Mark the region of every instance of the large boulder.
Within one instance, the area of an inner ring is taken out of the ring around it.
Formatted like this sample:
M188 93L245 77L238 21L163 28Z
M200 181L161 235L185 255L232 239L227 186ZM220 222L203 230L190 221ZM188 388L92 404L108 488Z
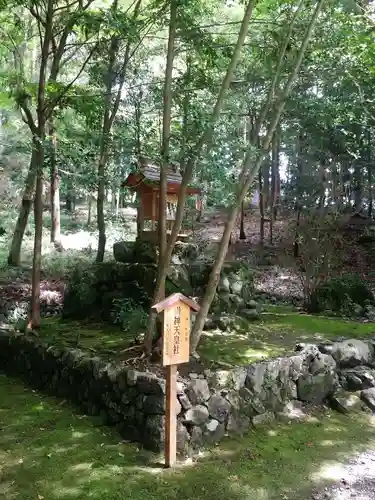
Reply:
M369 344L360 340L356 339L351 339L350 340L346 340L334 344L331 351L332 356L340 367L352 367L360 365L365 365L371 363L373 355L373 347Z
M118 262L125 263L130 263L134 262L134 250L135 242L129 241L120 241L114 243L113 248L114 259Z
M151 242L141 240L138 237L134 242L124 241L115 242L113 246L113 252L115 260L122 263L138 263L149 264L156 263L158 258L158 249L157 245Z

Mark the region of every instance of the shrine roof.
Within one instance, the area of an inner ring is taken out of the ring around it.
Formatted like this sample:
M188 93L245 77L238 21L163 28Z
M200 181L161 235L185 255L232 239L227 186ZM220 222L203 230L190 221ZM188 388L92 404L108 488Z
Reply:
M139 156L137 163L137 170L129 174L126 180L122 183L122 187L128 187L135 189L142 183L158 186L160 182L160 166L147 157ZM167 184L177 186L181 185L182 180L182 176L180 172L178 164L172 164L168 166L167 173ZM192 194L193 193L199 194L201 190L197 188L188 187L188 192Z

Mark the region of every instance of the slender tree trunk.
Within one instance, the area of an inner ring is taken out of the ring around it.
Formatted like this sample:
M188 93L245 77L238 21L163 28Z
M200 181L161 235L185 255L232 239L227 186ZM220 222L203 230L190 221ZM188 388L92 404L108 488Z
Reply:
M166 67L163 98L163 123L162 146L162 162L160 170L159 216L158 224L159 228L159 273L162 273L163 260L167 245L166 216L167 182L167 174L169 163L169 154L170 132L171 120L172 98L172 82L173 64L175 52L175 45L177 10L177 0L171 0L170 7L169 37L168 42L167 60ZM158 300L164 299L164 290L160 290Z
M98 166L98 183L97 206L97 215L98 237L98 246L96 258L97 263L103 262L105 253L106 239L106 231L104 210L105 194L105 168L107 160L106 153L104 144L105 140L104 136L102 141L103 145L101 150L100 155Z
M373 207L373 199L372 176L372 161L371 138L371 132L369 128L367 128L367 142L366 146L367 150L367 172L368 194L368 217L370 218L372 217Z
M274 223L276 219L276 214L277 210L276 206L277 202L277 187L278 183L279 161L279 150L280 138L279 136L280 128L278 127L275 132L272 139L271 169L271 193L270 216L270 225L269 242L271 246L273 243L273 235Z
M49 156L50 166L50 186L51 208L51 242L61 245L61 234L60 211L60 181L57 163L56 152L57 143L56 142L56 131L54 125L53 118L51 117L48 124L48 132L50 144Z
M19 266L21 258L21 247L29 216L33 204L33 200L35 189L36 174L37 162L37 153L33 145L28 173L24 186L24 190L21 205L14 232L8 257L8 264L12 266Z
M172 96L172 86L173 64L175 53L175 42L177 23L177 0L171 0L167 57L163 96L163 114L162 137L162 144L161 153L162 161L160 169L159 213L158 218L159 259L158 264L158 276L163 275L164 258L167 246L167 228L166 219L167 197L167 175L169 163L170 128L171 124ZM147 337L153 340L156 322L156 314L153 309L150 309L148 324L148 332ZM155 303L165 298L165 280L161 280L161 285L158 290L158 294L155 298Z
M35 194L34 201L34 219L35 223L34 244L32 276L32 288L31 297L30 318L28 326L29 329L38 329L40 326L40 291L41 269L42 247L43 215L43 202L42 198L43 192L43 178L44 156L44 146L41 140L36 144L37 152L37 173Z
M218 284L222 267L228 248L230 235L234 225L239 208L250 186L255 178L264 159L268 153L269 146L276 128L278 124L287 99L300 67L315 24L321 10L326 0L319 0L316 6L308 27L306 31L298 53L295 64L282 93L280 93L277 103L274 108L266 135L262 143L261 149L254 164L252 162L252 152L250 149L243 164L242 171L239 180L239 186L237 199L231 210L219 247L216 259L211 272L199 313L198 314L194 323L191 334L191 352L195 353L198 344L202 333L204 324Z
M269 165L268 158L267 158L262 168L262 181L263 187L262 191L263 193L263 210L266 214L270 205L270 180L269 169L270 171Z
M242 202L241 205L240 225L240 230L239 239L242 240L246 240L246 236L244 228L244 202Z
M262 169L260 169L258 173L258 177L259 197L259 202L260 224L260 244L262 248L264 245L264 227L265 223L264 204L264 187L262 175Z
M293 247L293 252L295 260L299 257L299 229L301 217L302 209L302 185L301 187L303 173L303 169L304 157L303 159L304 145L303 147L304 137L301 131L298 137L297 166L296 189L296 198L295 205L296 221L294 242Z
M90 192L88 199L88 213L87 222L87 226L89 226L91 225L92 209L92 204L93 198L91 193Z
M119 107L129 61L132 39L130 36L127 43L122 63L118 72L114 71L116 63L116 58L119 48L119 39L116 35L112 36L109 51L109 59L106 77L106 94L105 98L103 120L98 168L98 186L97 209L98 239L98 246L96 258L96 262L102 262L104 259L106 240L106 231L104 211L104 203L106 198L105 179L109 148L111 139L110 135L111 129ZM134 9L132 18L134 22L137 18L141 7L142 0L137 0ZM114 83L117 76L119 77L115 99L112 105L112 92ZM114 0L112 6L113 13L116 13L118 8L118 0Z
M234 51L220 90L218 96L209 124L198 141L194 150L195 154L190 156L187 162L180 188L177 207L176 216L172 231L163 260L162 270L158 275L153 302L157 302L160 290L164 287L169 265L172 255L173 249L180 231L183 219L186 196L186 191L193 174L195 166L200 157L203 148L209 141L212 135L214 123L217 121L224 103L224 98L231 81L241 55L241 50L246 38L251 17L256 0L250 0L247 5ZM152 348L153 332L148 330L144 343L146 353L150 353Z

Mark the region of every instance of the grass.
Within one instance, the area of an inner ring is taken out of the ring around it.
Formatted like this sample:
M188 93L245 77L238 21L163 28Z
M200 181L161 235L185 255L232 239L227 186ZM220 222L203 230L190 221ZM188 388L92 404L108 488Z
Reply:
M134 337L134 333L131 335L126 333L117 327L106 324L87 324L77 321L64 321L57 317L52 317L48 318L43 318L39 335L41 339L49 343L67 346L76 346L76 342L79 337L79 347L84 350L88 350L97 352L103 355L112 355L125 348Z
M329 340L336 340L341 337L350 338L364 338L375 337L375 325L371 323L363 323L334 318L329 318L304 314L295 311L291 312L289 307L284 314L279 307L277 312L269 311L261 315L261 320L249 323L240 320L231 331L223 333L218 331L208 332L202 339L200 347L201 354L207 359L217 362L222 362L230 364L246 364L264 358L282 355L291 351L297 342L314 343Z
M375 428L373 418L365 413L348 417L334 414L311 418L307 423L275 426L252 431L242 439L225 441L211 452L202 456L198 462L180 467L174 471L165 471L160 464L159 458L121 440L115 432L97 424L95 420L75 412L70 406L43 396L4 376L0 376L0 497L9 500L129 500L171 500L177 497L181 500L216 500L221 497L230 500L304 500L313 488L327 484L332 471L338 470L347 457L375 445Z
M302 314L288 310L283 314L279 308L277 313L269 312L262 314L260 321L250 322L239 319L230 332L215 331L204 332L199 348L199 352L204 361L234 365L247 364L263 358L284 355L292 351L297 342L321 342L325 340L336 340L340 338L366 338L375 337L375 325L371 323L364 323ZM77 333L80 340L79 344L80 348L96 352L111 358L127 346L134 338L136 334L132 331L124 332L119 328L103 324L84 324L80 322L72 322L63 321L59 318L48 318L43 319L40 337L49 343L71 346L76 345Z

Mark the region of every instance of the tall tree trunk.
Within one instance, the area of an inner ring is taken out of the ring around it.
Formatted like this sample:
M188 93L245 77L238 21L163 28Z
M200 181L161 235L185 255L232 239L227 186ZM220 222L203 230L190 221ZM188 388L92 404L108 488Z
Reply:
M98 166L98 186L97 209L98 239L98 246L96 258L96 262L102 262L104 259L106 240L106 231L104 211L104 204L106 197L105 180L106 182L106 167L111 139L110 132L120 104L122 92L130 56L132 37L129 37L126 47L122 63L118 72L115 71L116 59L119 48L119 39L116 35L112 36L109 51L109 59L106 77L106 93L105 97L101 139ZM137 0L135 4L132 19L135 23L141 7L142 0ZM119 80L117 87L116 96L112 105L112 92L116 76ZM113 13L116 13L118 8L118 0L114 0L112 6Z
M191 353L195 352L201 336L209 308L213 300L228 247L230 235L234 225L239 208L250 186L255 178L264 159L268 153L269 146L276 128L278 124L287 99L300 67L315 24L321 10L326 0L318 0L308 27L307 28L293 69L283 90L280 94L271 117L270 124L255 163L252 163L252 150L249 150L243 165L242 171L239 180L239 185L238 194L236 202L232 207L219 247L216 259L212 269L206 289L204 297L201 303L201 307L193 326L191 334Z
M30 317L28 327L30 329L38 329L40 326L40 291L41 269L42 247L43 215L43 202L42 198L43 192L43 178L44 156L44 146L41 140L36 144L37 152L37 173L35 194L34 201L34 219L35 223L34 244L32 276L32 286L30 312Z
M105 253L106 239L106 230L104 210L105 194L105 168L107 161L106 148L108 147L103 144L106 140L104 136L103 137L98 166L98 182L97 205L97 215L98 237L98 246L96 258L97 263L103 262Z
M270 177L269 173L270 167L269 163L268 158L267 158L262 167L262 178L263 190L262 188L263 196L263 209L266 213L270 205Z
M57 143L56 138L56 132L54 124L53 117L51 117L48 124L48 132L50 144L49 152L50 170L50 186L51 208L51 242L61 245L61 233L60 210L60 181L57 163L56 152Z
M264 202L264 186L263 182L262 169L259 169L258 176L259 199L259 203L260 223L260 244L262 248L264 245L264 227L265 223Z
M174 225L167 246L163 261L162 271L158 275L157 281L154 294L154 303L158 301L159 293L165 286L165 282L174 246L181 228L184 212L186 197L186 191L193 174L195 166L199 159L203 148L209 141L212 135L214 123L217 121L224 103L224 98L231 81L241 55L241 50L246 38L253 10L256 0L250 0L247 5L235 48L233 53L232 58L221 86L218 96L211 118L207 127L199 139L194 150L194 156L192 153L187 162L179 192L177 208ZM144 346L147 354L151 351L153 338L150 330L145 337Z
M92 209L92 205L93 197L91 193L90 193L88 197L88 213L87 222L87 226L89 226L91 225Z
M367 152L366 156L367 164L367 172L368 194L368 217L372 218L373 206L373 200L372 177L372 161L371 138L371 132L369 128L367 128L367 142L366 146Z
M304 160L303 156L304 150L304 136L301 131L298 137L297 152L297 164L296 187L296 197L295 204L296 222L293 249L294 258L298 259L299 255L299 229L301 217L302 209L302 184L303 168Z
M239 239L242 240L246 240L246 236L244 228L244 211L245 213L244 206L244 200L241 204L240 224L240 228Z
M21 206L13 235L10 249L8 257L8 264L12 266L19 266L21 258L21 248L23 239L29 216L33 203L35 187L37 162L37 151L33 145L28 173L24 186L24 191L22 199Z
M280 132L280 126L275 131L272 140L271 167L271 183L270 218L270 225L269 242L271 246L273 243L273 235L274 223L276 219L277 211L277 189L278 185L279 163Z
M172 96L172 87L173 65L175 53L175 42L177 23L177 0L171 0L167 57L163 96L163 114L162 137L162 145L161 152L162 162L160 168L160 180L158 226L159 252L158 271L158 276L163 274L164 258L167 246L167 228L166 219L167 197L167 175L169 163L170 130L171 124ZM148 328L148 337L153 340L156 321L156 314L152 308L149 313ZM165 298L165 279L159 288L156 302Z

